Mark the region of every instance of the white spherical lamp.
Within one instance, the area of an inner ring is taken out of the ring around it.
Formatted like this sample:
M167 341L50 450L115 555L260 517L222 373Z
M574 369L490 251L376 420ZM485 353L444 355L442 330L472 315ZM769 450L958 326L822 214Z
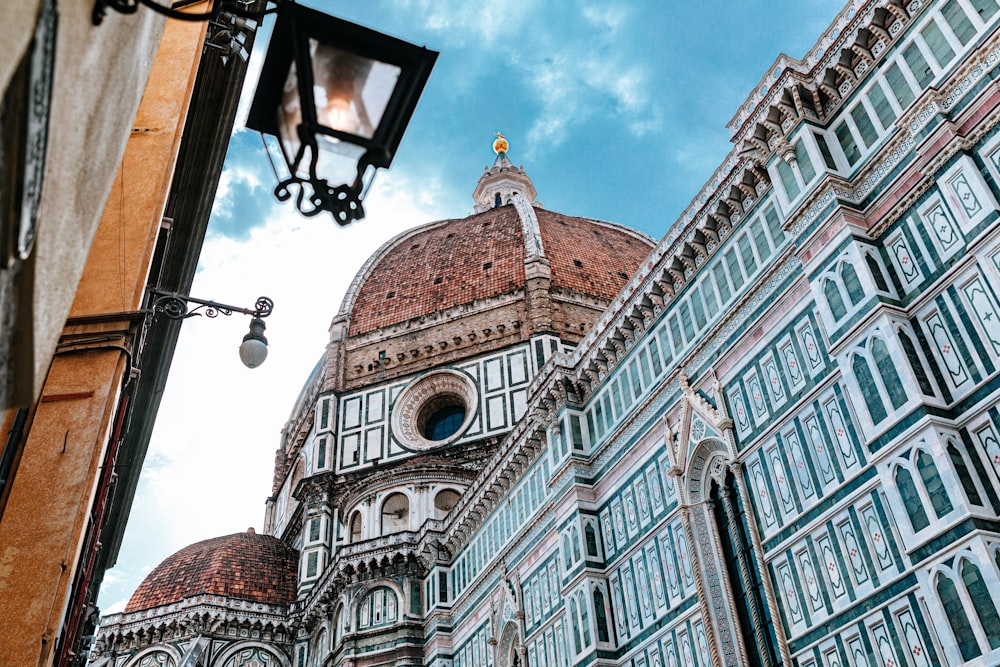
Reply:
M267 340L263 334L265 327L263 320L258 317L254 317L250 324L250 329L249 333L245 335L239 349L240 358L244 365L252 369L261 365L266 359L268 350L267 347Z

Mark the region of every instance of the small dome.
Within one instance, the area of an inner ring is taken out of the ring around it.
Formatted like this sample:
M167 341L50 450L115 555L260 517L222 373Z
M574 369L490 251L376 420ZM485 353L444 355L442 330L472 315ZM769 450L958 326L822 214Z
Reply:
M209 539L188 546L168 557L149 574L135 591L125 609L126 613L167 605L201 594L217 595L254 602L287 605L295 599L298 553L273 536L256 534L252 531Z

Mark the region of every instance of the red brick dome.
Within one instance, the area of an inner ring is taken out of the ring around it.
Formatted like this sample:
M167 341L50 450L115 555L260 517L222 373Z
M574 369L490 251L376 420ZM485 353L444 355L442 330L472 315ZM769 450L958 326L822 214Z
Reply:
M186 547L168 557L147 576L134 593L125 609L125 613L171 604L200 594L219 595L247 601L286 605L295 599L298 553L274 537L247 532L204 540Z
M504 205L461 219L439 221L399 235L380 249L357 275L340 312L350 314L349 335L355 336L473 301L510 293L525 286L526 241L521 220L514 205ZM612 223L570 216L534 208L545 258L550 262L552 290L569 290L611 301L651 252L655 242L644 234Z

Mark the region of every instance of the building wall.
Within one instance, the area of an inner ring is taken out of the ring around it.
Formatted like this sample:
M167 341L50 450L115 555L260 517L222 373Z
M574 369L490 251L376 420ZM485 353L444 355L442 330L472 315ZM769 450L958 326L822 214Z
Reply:
M101 26L93 26L91 19L94 3L88 0L59 1L53 84L48 124L48 138L35 245L30 257L18 266L16 297L10 301L18 306L14 326L5 326L0 335L12 340L10 374L2 379L1 406L27 406L37 399L88 256L90 245L98 228L146 83L164 26L164 19L149 11L123 16L111 11ZM6 91L17 66L29 53L29 45L43 2L39 1L7 3L0 9L0 50L6 54L0 69L0 90Z
M82 557L83 540L124 383L129 381L144 316L139 312L155 241L158 233L204 36L205 25L173 22L166 29L101 222L94 237L78 289L74 298L62 335L33 415L0 522L0 586L7 604L7 628L0 636L0 662L7 664L52 664L54 649L70 606L69 590ZM86 247L90 238L65 235L57 241L61 247ZM64 281L75 274L56 261L45 266ZM75 173L88 173L89 167L76 159ZM90 151L80 152L99 162L107 158Z
M527 473L529 513L509 501L472 534L453 560L436 569L449 577L451 601L438 607L442 628L432 633L427 665L510 665L501 633L511 621L530 664L568 665L601 655L620 665L741 664L761 639L740 626L738 590L751 588L750 564L764 577L757 614L777 620L772 640L782 660L807 665L994 663L1000 654L996 601L1000 592L997 338L1000 244L995 90L990 71L997 45L996 33L980 23L976 9L963 2L910 5L915 16L828 122L804 125L788 133L808 147L811 171L801 156L792 168L799 192L784 184L775 154L767 164L775 184L729 216L730 229L682 280L666 280L675 291L672 301L608 370L596 367L589 399L582 409L583 452L566 444L571 407L562 411L560 429L549 428L549 445ZM879 94L870 92L915 42L933 75L926 90L910 82L918 101L879 112ZM724 562L725 527L709 499L713 480L723 485L734 484L750 551L735 571ZM850 165L835 130L845 118L861 154ZM963 44L947 26L958 6L975 31ZM815 133L826 135L835 167L825 167ZM520 595L503 614L505 577ZM983 13L993 25L997 7L988 2ZM859 102L873 127L863 133ZM936 41L935 25L947 39L948 50ZM596 540L588 543L585 531L596 523Z
M809 151L792 166L774 151L765 164L773 181L736 206L712 207L728 193L717 185L686 233L683 219L661 244L663 259L648 276L638 276L631 302L609 314L567 365L589 384L585 403L563 407L547 430L547 445L484 517L474 516L478 498L464 498L446 530L454 549L425 579L426 600L440 600L440 574L448 581L447 601L430 605L425 665L509 665L520 644L529 665L569 665L599 656L621 666L757 664L749 653L770 640L778 660L799 665L995 663L1000 643L995 601L1000 591L1000 484L996 323L1000 251L997 99L991 72L997 46L994 4L983 4L987 27L971 3L911 3L912 17L825 122L801 123L785 133ZM907 67L905 52L915 42L933 75L923 88L909 79L916 102L881 107L878 91L891 66ZM707 213L721 222L729 227L689 265L671 262L708 237L691 235ZM749 552L727 568L725 527L740 525ZM712 496L713 484L736 489L730 520L718 516L724 490ZM860 154L850 163L835 130L846 123ZM754 581L760 572L759 604L738 617ZM974 30L961 43L948 21L963 29L956 5ZM870 20L878 3L855 3L858 21ZM816 134L825 136L834 167L826 167ZM778 161L791 168L796 184L786 187ZM636 307L645 300L657 312L646 320ZM861 103L875 132L862 132ZM844 12L845 35L858 27ZM936 41L936 25L952 53Z

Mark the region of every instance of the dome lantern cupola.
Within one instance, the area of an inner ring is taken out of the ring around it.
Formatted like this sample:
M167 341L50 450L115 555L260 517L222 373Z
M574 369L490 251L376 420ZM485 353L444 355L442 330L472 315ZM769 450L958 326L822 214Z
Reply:
M515 166L508 157L509 142L500 131L494 134L493 149L496 155L493 166L486 168L473 193L475 204L475 211L479 213L511 203L512 197L516 194L520 194L530 203L535 203L537 194L532 182L522 167Z

